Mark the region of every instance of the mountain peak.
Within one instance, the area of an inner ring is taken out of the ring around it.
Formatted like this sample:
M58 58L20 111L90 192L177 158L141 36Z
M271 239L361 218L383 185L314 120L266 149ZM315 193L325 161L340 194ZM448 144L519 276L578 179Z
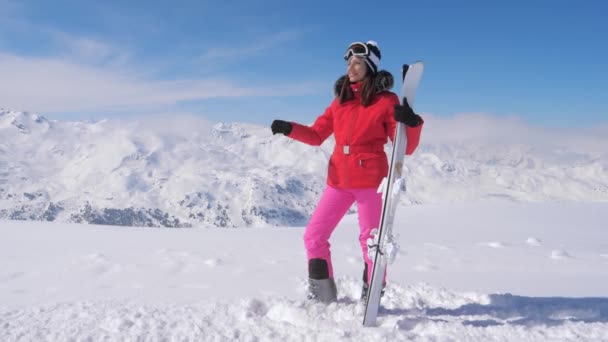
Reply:
M43 125L45 129L48 128L49 120L44 116L27 112L17 111L13 111L5 109L0 109L0 129L10 127L8 126L13 126L19 130L23 133L29 133L39 125Z

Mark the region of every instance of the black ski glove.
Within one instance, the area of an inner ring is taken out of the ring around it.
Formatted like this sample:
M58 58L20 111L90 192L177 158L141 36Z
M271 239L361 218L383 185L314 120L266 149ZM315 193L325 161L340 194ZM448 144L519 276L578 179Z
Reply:
M414 112L407 101L405 97L403 100L403 105L398 104L394 106L394 116L396 121L404 123L406 126L415 127L419 126L422 122L422 118Z
M289 135L291 133L292 129L293 128L291 123L281 120L274 120L271 125L271 129L273 134L281 133L285 135Z

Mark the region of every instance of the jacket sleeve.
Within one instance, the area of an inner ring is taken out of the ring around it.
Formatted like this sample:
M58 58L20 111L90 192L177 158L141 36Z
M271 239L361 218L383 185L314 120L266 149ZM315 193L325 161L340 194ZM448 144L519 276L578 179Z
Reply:
M421 133L422 127L424 123L423 119L419 125L415 127L405 126L406 127L405 131L407 139L407 143L405 153L406 155L410 155L414 153L419 144ZM394 118L394 106L399 104L399 100L396 95L390 97L388 114L385 122L387 126L387 132L389 132L389 137L394 144L394 139L397 123Z
M317 118L312 126L307 126L299 124L300 123L291 122L293 128L291 132L288 136L293 139L310 145L317 146L321 145L333 132L333 102L325 111L322 115Z
M407 142L405 155L411 155L415 151L419 144L422 128L425 121L421 118L421 122L418 126L414 127L406 126L406 130Z

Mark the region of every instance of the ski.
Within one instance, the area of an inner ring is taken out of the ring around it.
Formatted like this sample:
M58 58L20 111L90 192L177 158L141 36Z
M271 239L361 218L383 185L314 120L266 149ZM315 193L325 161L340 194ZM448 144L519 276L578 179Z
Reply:
M388 175L381 184L379 190L383 195L383 204L379 228L372 231L372 236L368 241L368 253L373 262L373 267L368 289L363 325L367 327L376 325L377 318L385 272L387 264L392 262L398 251L398 246L393 239L392 228L400 194L406 183L401 176L407 141L404 124L398 122L393 143L393 148ZM401 102L405 97L412 108L417 88L425 66L419 61L409 65L403 65L402 74Z

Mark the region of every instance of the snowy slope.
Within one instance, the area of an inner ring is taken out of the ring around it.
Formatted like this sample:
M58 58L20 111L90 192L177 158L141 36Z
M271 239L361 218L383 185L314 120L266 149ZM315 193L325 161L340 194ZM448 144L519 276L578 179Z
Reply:
M383 301L377 328L362 328L363 307L358 301L362 263L358 248L356 215L347 215L331 239L340 301L329 306L308 303L303 299L306 270L301 227L233 229L159 229L10 221L0 221L0 341L64 341L68 340L163 341L407 341L608 341L608 229L608 203L514 203L489 201L484 203L420 205L400 207L396 220L402 252L389 271L389 284Z
M150 119L140 122L103 121L95 123L49 121L33 114L4 111L0 115L0 217L17 219L145 226L176 226L205 225L226 227L274 224L302 224L313 207L325 178L318 172L328 158L322 150L273 139L265 128L239 124L211 124L192 118L166 119ZM303 160L297 157L304 154L311 160Z
M242 227L277 225L304 225L324 188L327 162L333 146L331 139L320 147L307 146L284 137L271 135L269 128L239 123L210 123L191 117L156 117L95 122L69 122L53 121L31 113L0 110L0 218L140 226L197 226ZM404 203L430 204L475 202L496 199L521 202L568 201L608 202L608 147L605 142L608 126L591 131L546 130L530 127L511 119L499 119L481 115L466 115L452 119L440 119L427 115L420 149L407 162L405 171L409 191L403 198Z

